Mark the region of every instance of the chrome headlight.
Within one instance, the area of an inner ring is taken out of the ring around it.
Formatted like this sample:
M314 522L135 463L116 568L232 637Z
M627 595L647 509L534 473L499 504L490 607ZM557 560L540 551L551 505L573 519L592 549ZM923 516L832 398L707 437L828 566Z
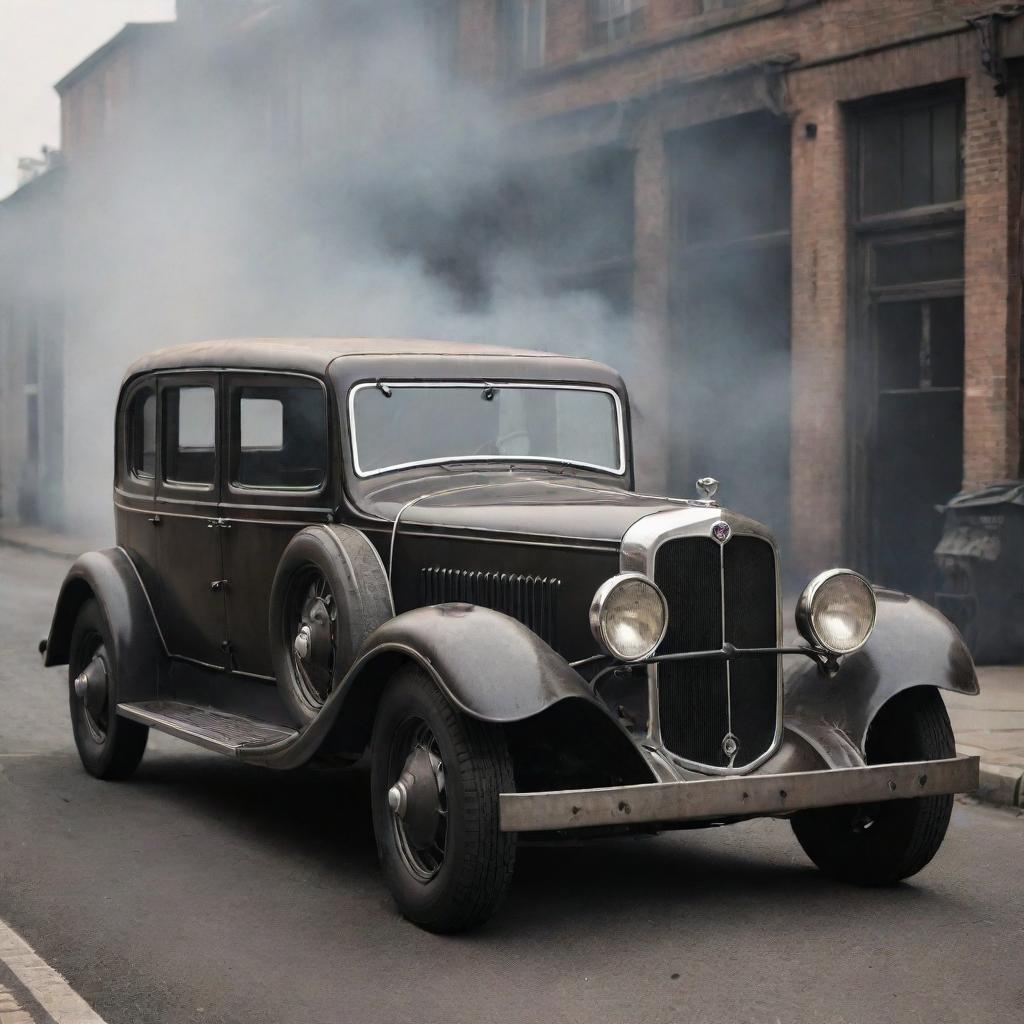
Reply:
M590 610L590 626L596 641L602 649L616 659L624 661L637 661L652 655L665 636L668 623L667 602L660 589L647 577L638 573L625 573L610 578L597 589Z
M874 627L876 616L876 599L870 584L860 574L844 569L833 569L822 573L810 581L802 593L797 606L796 623L801 635L813 645L822 648L836 656L850 654L865 645Z

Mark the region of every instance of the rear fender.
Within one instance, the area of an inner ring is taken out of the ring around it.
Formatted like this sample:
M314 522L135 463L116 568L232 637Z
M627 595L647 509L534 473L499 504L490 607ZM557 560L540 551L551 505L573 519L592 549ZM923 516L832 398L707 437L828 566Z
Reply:
M69 662L72 631L82 605L91 598L96 598L106 621L114 649L112 655L117 675L119 700L128 702L149 699L157 695L160 671L164 660L164 647L149 600L137 571L126 551L120 547L85 553L76 560L67 574L58 597L44 653L44 665L49 666L65 665Z
M915 687L928 686L966 694L978 694L979 688L973 660L959 633L936 609L908 595L886 590L876 590L878 618L868 643L859 651L843 659L837 674L829 679L815 665L807 661L786 676L785 688L786 726L809 741L833 765L835 752L831 747L853 744L863 756L868 732L880 709L898 693Z

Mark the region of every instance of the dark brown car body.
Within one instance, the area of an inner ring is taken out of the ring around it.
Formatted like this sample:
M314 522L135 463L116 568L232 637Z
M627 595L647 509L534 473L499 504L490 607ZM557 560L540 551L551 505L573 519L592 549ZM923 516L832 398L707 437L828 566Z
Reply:
M906 595L877 591L877 625L865 647L838 662L805 650L783 680L778 551L767 529L712 502L639 495L634 489L628 395L618 374L590 360L532 352L413 340L263 340L202 343L157 352L129 368L118 405L115 488L117 548L85 555L73 567L62 590L45 650L47 664L66 664L74 619L85 601L97 599L109 624L118 677L117 714L255 764L288 769L318 757L355 761L368 747L378 693L401 664L418 664L461 714L506 728L515 765L515 791L501 797L502 828L513 832L706 824L826 805L968 789L978 768L969 758L893 766L887 773L865 764L871 722L895 695L918 686L977 692L973 665L958 635L938 613ZM597 387L613 393L622 416L622 472L510 458L409 466L370 477L356 472L348 400L354 386L394 382L526 382ZM278 697L270 594L282 555L298 532L317 525L355 529L373 544L394 611L365 641L312 721L296 724ZM238 390L255 384L266 388L302 386L322 413L325 474L298 487L239 485ZM164 419L158 418L155 464L134 472L127 412L140 394L155 396L185 383L208 385L215 396L216 442L201 485L175 483L165 463ZM656 658L622 665L601 654L587 618L597 587L623 570L644 573L658 584L669 602L668 632ZM728 731L738 738L739 754L723 755L720 738ZM714 540L712 526L727 523L728 544Z

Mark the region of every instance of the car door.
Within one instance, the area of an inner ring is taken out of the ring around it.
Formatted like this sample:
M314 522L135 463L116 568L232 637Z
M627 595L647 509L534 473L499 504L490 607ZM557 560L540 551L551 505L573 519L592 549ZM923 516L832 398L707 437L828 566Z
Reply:
M222 512L231 528L222 532L229 650L234 670L266 678L273 678L269 613L271 588L280 557L291 538L306 525L332 521L332 496L328 392L322 380L301 375L238 372L225 375L227 454L222 487Z
M157 494L159 582L155 598L157 616L170 653L221 668L228 667L226 641L221 534L225 532L219 505L220 469L219 447L220 383L215 373L189 373L160 377L158 396L160 414L158 444L160 456Z

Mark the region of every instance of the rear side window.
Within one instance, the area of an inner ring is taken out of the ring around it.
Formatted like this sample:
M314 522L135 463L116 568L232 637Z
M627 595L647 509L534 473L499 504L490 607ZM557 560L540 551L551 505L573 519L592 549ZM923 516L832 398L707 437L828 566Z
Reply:
M156 413L157 405L155 391L148 386L136 392L131 401L128 412L126 424L127 428L126 445L128 457L128 468L132 475L143 480L151 480L155 478L156 468Z
M209 386L168 387L164 390L163 433L164 479L170 483L193 485L212 485L215 481L216 402L214 389Z
M232 483L238 487L265 489L318 490L325 482L327 467L327 414L325 392L319 384L259 385L239 387L233 391L235 422Z

